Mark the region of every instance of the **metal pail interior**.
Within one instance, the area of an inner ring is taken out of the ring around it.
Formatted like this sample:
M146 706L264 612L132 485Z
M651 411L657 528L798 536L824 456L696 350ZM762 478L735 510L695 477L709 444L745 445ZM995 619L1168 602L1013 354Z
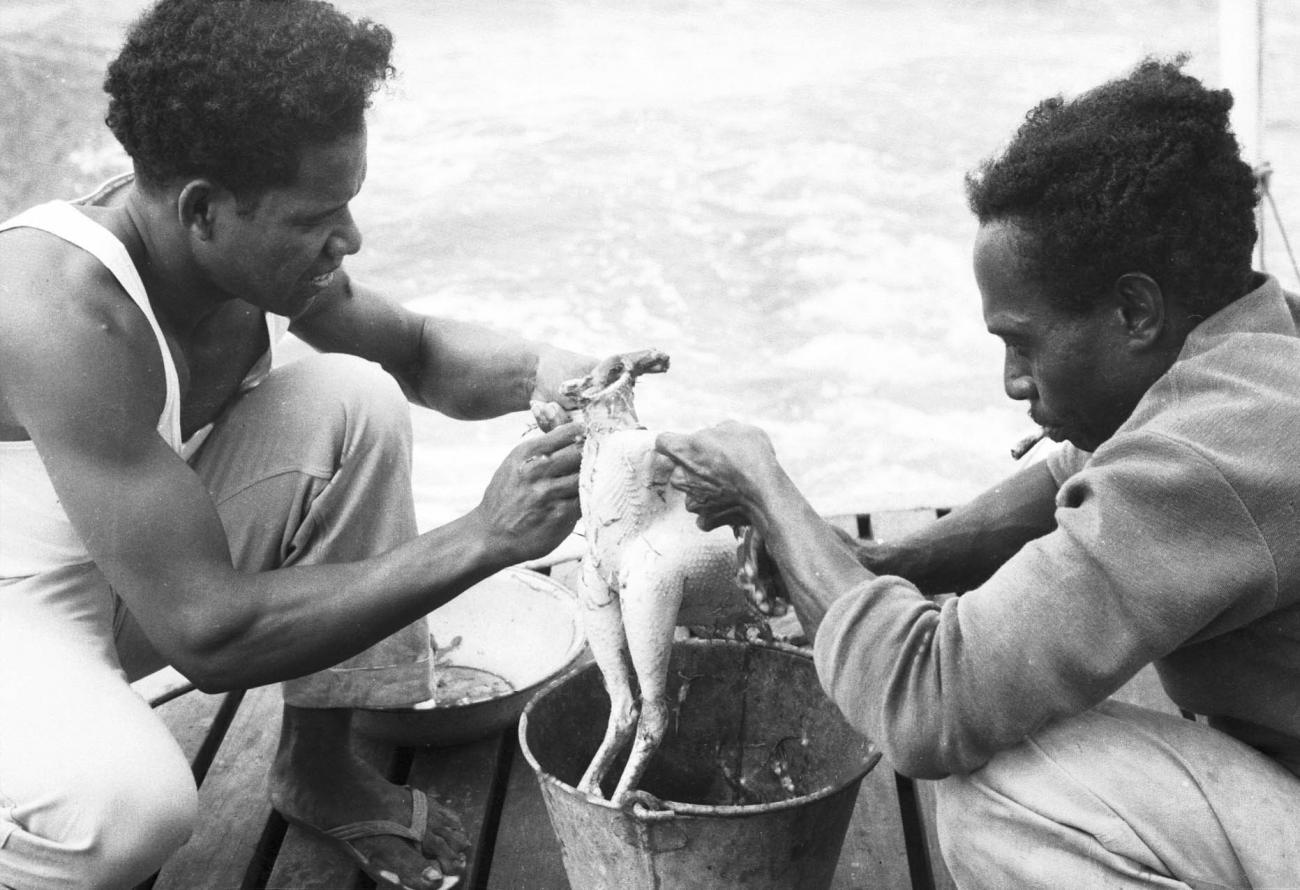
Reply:
M527 706L520 724L521 747L537 775L573 890L660 890L702 888L764 890L818 890L830 885L861 780L880 758L869 742L852 729L820 688L810 656L786 647L691 639L674 645L669 671L669 698L681 704L676 719L638 787L665 802L666 810L620 809L574 788L600 743L610 709L599 669L592 663L549 684ZM608 794L623 767L619 759L606 777Z

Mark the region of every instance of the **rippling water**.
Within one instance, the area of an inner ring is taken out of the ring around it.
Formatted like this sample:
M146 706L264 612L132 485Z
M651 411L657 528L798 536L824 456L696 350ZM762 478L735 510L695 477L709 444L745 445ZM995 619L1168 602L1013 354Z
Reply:
M478 320L598 354L654 344L673 355L670 373L643 381L637 397L642 420L651 427L690 429L731 416L767 427L793 477L825 513L961 501L1012 469L1007 448L1029 426L1022 411L1000 392L1000 346L983 331L968 255L974 225L964 205L961 176L1008 138L1026 109L1044 95L1078 91L1124 71L1145 54L1190 51L1194 73L1217 80L1216 5L1208 0L1063 0L1049 4L1026 0L680 0L676 2L355 0L338 5L389 24L398 36L399 81L378 99L372 120L369 182L355 206L367 243L349 267L419 309ZM72 192L119 168L123 160L101 125L100 71L139 2L4 1L0 9L0 64L10 87L0 154L0 212ZM467 426L422 412L417 418L417 497L424 526L471 507L500 458L526 429L520 416ZM1282 213L1300 213L1300 63L1283 52L1300 34L1300 10L1273 3L1266 46L1265 149ZM1279 237L1269 235L1269 266L1295 285Z

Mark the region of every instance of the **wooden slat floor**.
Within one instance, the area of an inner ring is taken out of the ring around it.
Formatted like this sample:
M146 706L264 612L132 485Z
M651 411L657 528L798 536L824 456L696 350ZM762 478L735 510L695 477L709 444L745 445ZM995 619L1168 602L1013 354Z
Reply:
M200 784L201 821L194 836L143 890L367 890L373 885L345 858L279 818L267 803L267 773L278 737L281 705L278 687L212 696L193 691L158 706L158 711L189 756ZM391 778L434 793L460 814L475 844L468 871L459 886L468 890L566 890L569 886L538 784L518 746L514 726L491 737L460 746L435 749L402 749L359 737L358 748ZM934 797L929 783L899 777L882 762L865 777L834 878L833 890L955 888L938 852L933 823ZM892 538L936 517L933 509L835 518L835 522L852 532ZM1144 672L1120 694L1128 701L1173 711L1152 671Z
M371 886L348 861L277 817L266 802L266 772L274 750L279 704L278 689L268 686L241 695L211 696L194 692L160 707L159 712L199 764L201 821L195 835L164 868L151 885L155 890L349 890ZM535 777L518 748L513 729L487 739L451 748L406 751L358 739L373 761L384 766L389 776L434 793L461 814L476 848L462 887L478 890L564 890L569 886ZM897 807L898 794L893 774L879 765L865 780L832 887L838 889L910 887L909 869ZM205 731L234 706L234 717L204 773L201 756Z

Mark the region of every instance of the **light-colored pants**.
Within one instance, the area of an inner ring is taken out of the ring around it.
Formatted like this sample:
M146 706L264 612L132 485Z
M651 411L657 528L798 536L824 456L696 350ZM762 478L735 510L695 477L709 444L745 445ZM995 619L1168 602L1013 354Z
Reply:
M129 687L126 677L156 666L157 657L94 566L77 566L0 585L0 861L0 885L19 890L129 888L155 871L188 838L196 818L197 794L189 766L163 723ZM375 365L347 356L320 355L277 369L258 387L242 396L224 415L192 463L212 493L228 535L236 565L247 571L352 560L386 550L416 534L410 479L411 436L408 405L393 380ZM411 703L432 695L431 658L423 621L331 670L284 683L285 701L301 707L383 706Z
M971 774L938 781L938 831L945 861L962 890L1136 888L1251 888L1255 890L1295 890L1300 887L1300 779L1266 756L1203 724L1117 702L1110 702L1039 732Z

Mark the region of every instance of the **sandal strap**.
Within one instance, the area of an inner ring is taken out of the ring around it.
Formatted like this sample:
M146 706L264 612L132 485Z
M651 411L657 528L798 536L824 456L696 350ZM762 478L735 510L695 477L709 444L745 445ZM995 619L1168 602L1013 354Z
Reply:
M424 836L429 828L429 800L420 789L414 786L407 786L411 788L411 838L415 845L420 851L424 851Z
M411 787L410 791L412 796L412 814L410 826L404 826L392 820L365 820L326 830L326 834L343 841L351 841L363 838L379 836L394 836L413 841L418 849L422 849L427 821L428 805L426 796L421 790Z
M422 836L416 834L409 828L391 820L370 820L353 823L325 831L329 835L342 841L351 841L363 838L379 836L396 836L419 843L422 841Z

